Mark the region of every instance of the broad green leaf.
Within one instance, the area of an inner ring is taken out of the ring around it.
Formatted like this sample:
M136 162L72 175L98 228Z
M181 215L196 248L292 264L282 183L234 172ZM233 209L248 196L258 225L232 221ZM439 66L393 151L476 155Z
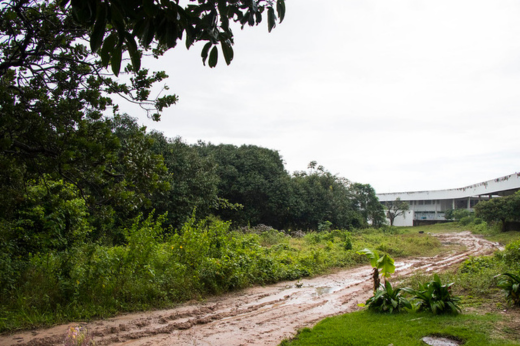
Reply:
M141 57L140 53L137 48L137 45L133 36L129 34L126 35L126 40L129 53L132 63L133 70L137 72L140 69Z
M377 268L378 268L379 255L378 255L377 251L371 251L370 249L366 248L362 250L361 250L355 253L362 255L366 255L369 259L372 266L372 267Z
M218 50L216 46L214 46L211 51L209 56L208 65L212 68L216 66L218 61Z
M279 21L281 24L284 19L286 10L285 1L283 0L277 0L277 10Z
M100 56L102 61L102 65L106 67L108 66L110 59L110 54L113 50L115 46L117 37L115 33L112 33L105 39L102 47L100 52Z
M233 59L234 55L233 49L229 40L225 40L227 41L221 41L221 45L223 54L227 65L229 65Z
M143 33L141 39L142 39L142 43L146 48L150 45L153 40L155 33L155 29L151 19L148 19L145 24Z
M276 18L275 13L273 8L269 8L268 11L268 30L270 33L272 29L276 27Z
M122 50L121 43L119 43L112 51L111 64L112 70L115 75L118 76L120 71L121 66L122 54Z
M391 257L385 254L385 255L378 259L378 268L381 269L381 274L385 277L390 277L390 274L395 272L395 268L394 261Z
M90 39L90 45L92 52L96 52L102 45L107 23L106 12L106 8L103 3L103 5L99 6L97 17Z
M203 62L204 66L208 56L209 50L211 48L212 44L213 43L210 42L206 43L202 50L201 55Z

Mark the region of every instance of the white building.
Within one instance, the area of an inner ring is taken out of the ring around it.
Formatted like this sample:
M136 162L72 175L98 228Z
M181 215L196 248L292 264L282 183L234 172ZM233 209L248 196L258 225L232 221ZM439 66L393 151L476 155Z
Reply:
M426 191L383 193L376 195L381 203L388 204L399 198L410 205L410 211L405 218L400 218L395 220L394 225L411 226L412 220L445 220L444 215L444 211L451 209L466 209L473 212L473 207L481 200L487 200L494 197L502 196L512 194L520 189L520 173L515 173L510 175L465 187L453 189Z

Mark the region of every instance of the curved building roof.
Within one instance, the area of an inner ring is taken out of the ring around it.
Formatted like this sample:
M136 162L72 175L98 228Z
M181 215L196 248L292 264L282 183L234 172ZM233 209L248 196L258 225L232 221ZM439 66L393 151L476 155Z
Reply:
M441 190L404 192L386 193L377 194L380 202L393 201L397 198L399 198L404 201L421 200L431 200L454 199L465 198L482 195L504 195L520 189L520 173L515 173L510 175L483 182L461 188Z

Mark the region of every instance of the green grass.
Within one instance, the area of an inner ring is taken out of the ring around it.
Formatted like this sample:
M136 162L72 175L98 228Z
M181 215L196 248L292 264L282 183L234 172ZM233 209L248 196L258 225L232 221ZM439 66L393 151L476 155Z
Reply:
M320 322L312 329L306 328L300 331L295 339L282 342L284 346L292 345L365 346L387 346L391 344L400 346L425 345L420 339L426 336L435 335L451 336L458 340L463 341L465 346L478 345L520 345L519 342L504 340L504 335L510 333L508 326L500 327L499 322L504 318L496 314L476 315L452 315L436 316L425 313L406 313L393 315L372 313L364 310L336 317L328 318Z

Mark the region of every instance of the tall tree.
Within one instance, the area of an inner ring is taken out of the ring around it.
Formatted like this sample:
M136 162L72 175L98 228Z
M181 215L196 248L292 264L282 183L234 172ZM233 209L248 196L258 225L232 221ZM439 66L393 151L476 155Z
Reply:
M495 198L488 201L481 201L475 206L476 216L481 218L490 223L500 221L502 224L502 231L507 230L507 222L516 221L520 221L520 192L516 192L515 194L507 196Z
M351 185L351 190L354 197L355 206L363 216L363 219L370 222L374 227L379 227L384 223L385 219L383 207L379 201L373 188L370 184L365 184L355 183Z
M152 132L149 136L155 140L152 149L154 153L164 157L164 163L168 170L165 180L169 182L169 188L165 190L156 192L151 199L151 208L155 208L156 214L169 213L164 224L178 228L182 226L192 214L194 210L199 218L209 215L210 211L218 205L217 186L219 179L216 173L216 163L212 157L204 157L200 155L196 146L191 146L185 143L180 138L168 139L160 132Z
M406 202L400 200L400 198L396 198L396 200L392 202L388 205L388 208L386 214L390 221L390 225L393 226L395 220L398 216L405 215L405 212L409 210L409 204Z
M232 203L237 203L243 205L243 210L237 211L224 209L217 212L221 217L232 220L239 225L243 225L263 223L279 228L283 228L284 224L283 216L287 207L288 185L289 176L284 167L283 161L278 152L276 151L251 145L244 145L239 147L232 145L216 145L200 143L199 149L202 155L212 157L217 164L217 173L219 177L218 196L227 200Z
M362 226L364 222L352 202L352 195L350 189L350 182L346 179L336 176L325 170L324 166L320 166L314 161L309 164L309 171L294 172L292 182L294 186L293 190L300 202L292 206L292 215L291 223L292 227L300 228L306 230L317 230L319 224L328 221L332 223L332 227L344 229L348 229Z

